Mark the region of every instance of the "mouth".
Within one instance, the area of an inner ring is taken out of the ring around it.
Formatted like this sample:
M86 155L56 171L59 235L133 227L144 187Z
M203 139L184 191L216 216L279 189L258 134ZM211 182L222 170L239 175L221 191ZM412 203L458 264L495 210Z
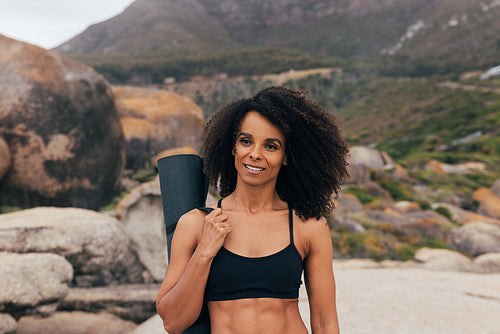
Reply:
M261 172L265 170L265 168L258 167L245 164L242 164L246 167L245 168L253 172Z

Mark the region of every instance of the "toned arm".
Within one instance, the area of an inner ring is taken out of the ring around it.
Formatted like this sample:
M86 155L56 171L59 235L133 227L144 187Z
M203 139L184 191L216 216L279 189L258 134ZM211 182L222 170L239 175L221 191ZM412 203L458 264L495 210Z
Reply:
M304 268L305 282L310 306L311 328L313 334L339 334L339 326L336 305L336 291L332 260L332 245L328 225L323 217L320 221L314 221L306 222L307 227L308 251L304 261Z
M198 210L191 211L181 217L178 224L172 240L170 262L166 275L159 292L156 305L158 313L163 320L165 329L172 334L180 333L188 327L197 319L202 307L205 287L211 264L213 258L222 245L225 237L231 230L227 223L227 218L221 212L219 208L207 215Z

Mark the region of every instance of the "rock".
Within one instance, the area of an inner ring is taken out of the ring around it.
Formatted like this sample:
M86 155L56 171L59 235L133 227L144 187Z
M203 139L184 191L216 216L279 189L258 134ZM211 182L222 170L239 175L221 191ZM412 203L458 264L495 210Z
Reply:
M500 197L500 179L497 179L494 183L490 189L493 194L498 197Z
M417 202L403 201L399 201L395 203L394 204L394 208L401 213L404 214L411 212L421 211L421 206Z
M160 288L160 284L151 284L147 285L124 285L103 287L87 288L71 288L67 296L60 304L58 310L64 311L103 312L116 315L123 319L134 321L136 323L140 323L148 319L156 313L156 298Z
M387 153L378 151L367 147L359 146L354 146L350 148L349 163L353 166L364 165L370 169L377 170L381 170L394 168L395 164L393 160Z
M144 157L153 157L166 149L187 146L191 147L197 151L201 146L201 137L205 124L204 112L189 98L169 91L135 87L123 87L114 87L117 106L126 141L126 168L136 169L144 167L146 162Z
M473 199L480 203L480 206L477 213L491 217L495 218L500 219L500 197L497 197L491 190L484 188L480 188L475 191L473 195Z
M350 270L354 269L383 268L383 267L380 262L376 262L375 260L369 259L363 259L359 258L361 259L350 259L346 260L336 259L334 261L334 270Z
M348 180L346 180L346 184L363 184L370 181L370 171L366 165L362 164L355 165L351 163L347 167L350 176Z
M0 138L0 182L11 166L11 157L10 150L5 140L1 137Z
M414 260L422 264L425 268L434 270L455 271L464 271L466 272L473 271L473 261L469 258L455 251L444 249L432 249L425 247L420 249L415 253Z
M97 273L114 265L122 258L127 250L129 240L120 222L112 217L89 210L74 208L59 208L41 207L0 215L0 251L6 251L19 253L38 252L51 252L64 256L72 265L76 274L88 274Z
M354 234L361 233L365 231L365 229L362 225L351 219L347 217L338 215L334 215L327 218L327 221L330 228L336 231L339 231L344 230Z
M166 271L168 258L167 249L167 242L163 214L163 209L160 190L159 180L158 175L155 180L141 184L119 202L116 208L115 213L116 217L121 221L127 233L131 239L131 248L137 255L142 264L148 269L152 276L157 281L162 281Z
M74 277L73 284L78 287L88 287L105 286L123 284L150 283L154 282L154 280L149 272L139 260L135 252L132 251L129 245L129 248L121 260L116 263L113 267L106 269L94 274L78 275Z
M461 224L465 224L473 222L483 222L496 223L500 224L500 220L478 214L474 212L466 210L454 205L446 203L434 203L430 206L435 210L440 207L446 208L450 213L453 220Z
M18 254L14 253L0 252L0 312L8 311L12 315L17 316L28 313L39 313L46 314L56 310L51 305L55 301L64 298L68 292L68 282L73 278L73 270L70 263L63 257L59 255L43 253L41 254ZM49 305L44 308L43 305ZM36 306L39 307L37 311Z
M368 217L380 223L388 223L392 225L397 233L410 237L443 238L443 227L451 223L444 217L435 212L426 210L426 211L421 210L409 211L404 214L393 208L387 208L382 210L367 210L366 213Z
M450 174L462 175L470 173L477 173L488 174L489 172L487 171L486 164L481 162L466 162L464 163L456 164L452 164L440 163L441 167L445 173Z
M163 334L167 333L164 329L163 322L161 318L157 315L155 315L134 329L130 334Z
M450 190L444 189L443 188L433 189L429 187L424 185L417 184L412 186L413 193L418 194L419 199L432 203L438 202L447 203L461 208L470 207L471 201L466 195L462 194L458 194Z
M24 207L45 206L69 206L96 209L109 202L118 190L124 162L124 139L110 86L104 78L89 67L78 63L54 51L47 50L0 35L0 132L0 136L7 142L12 158L12 166L4 178L0 190L0 203Z
M335 208L334 213L337 214L343 214L355 212L363 212L363 206L359 200L355 195L348 193L342 193L338 198L334 199L335 204Z
M18 329L18 326L16 321L11 315L7 314L0 313L0 333L3 334L16 334Z
M441 163L440 162L435 160L432 160L425 164L425 170L428 170L437 173L437 174L446 175L446 173L443 168Z
M397 180L405 182L407 182L411 181L411 177L409 175L408 171L402 166L398 164L396 164L393 173L391 173L391 178Z
M377 182L369 181L361 186L361 188L365 190L368 194L374 197L380 198L388 200L392 200L392 197L389 192L378 184Z
M462 253L475 257L485 253L500 252L500 225L482 222L473 222L457 228L452 229L449 234L455 247Z
M457 164L448 164L440 162L435 160L430 160L426 165L425 169L435 172L442 175L451 174L462 175L470 173L480 173L487 174L489 173L486 168L486 164L481 162L468 162Z
M129 333L137 327L135 323L121 319L114 315L103 313L98 314L79 312L58 312L51 316L44 318L32 316L23 317L19 321L19 329L17 334L38 334L42 333L61 334L124 334Z
M481 273L500 273L500 252L495 252L497 253L488 253L478 256L474 261L476 268L477 271Z

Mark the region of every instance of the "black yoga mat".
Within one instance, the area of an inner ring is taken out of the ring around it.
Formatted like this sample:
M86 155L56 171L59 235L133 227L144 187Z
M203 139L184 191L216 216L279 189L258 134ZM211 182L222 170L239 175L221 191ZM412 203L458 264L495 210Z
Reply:
M170 259L170 248L173 234L179 219L183 214L195 208L204 208L208 189L208 177L202 171L203 165L201 156L190 154L182 154L165 157L158 160L158 167L162 202L167 238L168 256Z
M183 214L195 208L211 211L211 209L205 207L205 203L208 190L208 178L203 172L203 166L202 159L199 155L184 154L180 155L169 156L158 160L158 167L161 195L167 239L168 258L170 259L172 238L179 219ZM196 322L183 333L185 334L210 334L210 327L208 311L206 302L204 302L200 315Z

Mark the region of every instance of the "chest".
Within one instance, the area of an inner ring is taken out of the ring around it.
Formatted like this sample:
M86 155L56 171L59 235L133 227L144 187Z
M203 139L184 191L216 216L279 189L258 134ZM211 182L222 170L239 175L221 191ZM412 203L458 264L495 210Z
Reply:
M291 238L290 227L289 218L287 213L275 213L271 215L244 215L231 213L227 213L229 222L232 228L231 233L225 238L224 247L234 253L249 257L261 257L273 254L283 249L291 243Z

